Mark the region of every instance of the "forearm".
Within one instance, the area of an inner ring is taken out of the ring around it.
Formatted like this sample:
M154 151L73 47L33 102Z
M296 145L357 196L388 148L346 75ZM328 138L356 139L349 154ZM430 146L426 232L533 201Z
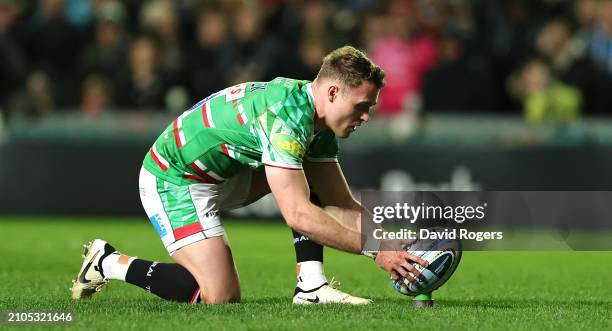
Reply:
M344 225L358 232L363 235L370 234L376 229L380 228L380 226L373 222L373 218L370 212L362 207L360 203L353 199L345 204L345 207L331 206L325 206L324 210L336 218Z
M345 226L357 232L361 232L361 210L356 208L345 208L334 206L325 206L323 208L325 212L331 215L339 221Z
M296 230L306 235L313 240L323 245L344 251L357 254L361 253L361 246L362 236L359 231L351 227L346 226L331 214L318 207L312 205L305 208L296 216L299 220L296 224L298 228Z

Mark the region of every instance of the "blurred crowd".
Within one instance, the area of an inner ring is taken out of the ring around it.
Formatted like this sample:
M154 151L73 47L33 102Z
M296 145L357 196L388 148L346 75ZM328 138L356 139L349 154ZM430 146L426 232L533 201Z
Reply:
M522 113L529 122L573 120L584 114L612 115L612 0L389 0L385 1L367 0L328 1L308 0L123 0L0 0L0 108L10 116L43 116L50 113L71 111L93 116L106 112L134 111L180 112L198 100L229 85L245 81L263 81L279 76L313 80L325 53L348 43L365 50L386 72L387 86L381 93L378 112L387 117L419 112L491 112Z

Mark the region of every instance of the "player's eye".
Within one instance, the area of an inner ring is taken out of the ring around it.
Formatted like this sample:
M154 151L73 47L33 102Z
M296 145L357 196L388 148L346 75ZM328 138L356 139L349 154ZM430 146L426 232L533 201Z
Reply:
M371 107L366 103L359 103L358 105L357 103L356 109L357 109L361 112L369 112Z

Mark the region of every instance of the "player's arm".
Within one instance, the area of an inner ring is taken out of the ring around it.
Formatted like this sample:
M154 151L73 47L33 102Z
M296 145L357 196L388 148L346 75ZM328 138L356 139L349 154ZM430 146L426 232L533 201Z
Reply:
M309 184L317 194L325 211L330 214L341 222L346 226L360 233L373 233L374 229L378 228L378 225L373 222L362 222L362 212L366 212L371 217L368 211L363 209L360 203L354 198L352 194L338 162L313 162L307 161L303 164ZM404 275L401 271L394 274L394 270L389 270L389 264L399 255L404 259L412 260L426 267L426 262L414 255L408 253L396 246L403 242L395 240L395 241L380 242L381 246L375 258L378 265L395 276L398 274ZM416 271L410 266L403 264L403 268L412 271L417 277L420 273ZM364 228L362 232L362 224ZM411 277L407 277L411 281Z
M361 252L361 234L353 229L344 226L329 214L309 201L309 190L306 178L302 169L286 169L270 166L266 166L265 170L268 183L283 216L288 225L295 230L306 235L315 241L325 245L356 254Z
M332 215L346 226L362 234L371 233L379 226L373 222L362 222L362 212L366 212L370 216L368 211L362 208L361 204L355 199L351 192L340 165L338 162L319 162L305 161L303 165L307 177L308 183L316 193L325 211Z
M266 174L269 185L285 220L290 227L299 232L306 235L318 243L345 251L357 254L361 252L362 235L356 230L343 226L337 219L309 201L309 190L305 175L302 170L292 170L269 166L266 166ZM380 251L376 258L376 263L396 279L400 276L410 278L408 271L418 275L418 271L406 261L412 260L426 266L425 261L406 252L397 247L392 247L397 241L387 241L381 243Z
M317 195L324 207L325 211L333 215L346 225L361 233L361 206L355 199L352 194L338 162L319 162L305 161L303 165L306 176L309 184Z

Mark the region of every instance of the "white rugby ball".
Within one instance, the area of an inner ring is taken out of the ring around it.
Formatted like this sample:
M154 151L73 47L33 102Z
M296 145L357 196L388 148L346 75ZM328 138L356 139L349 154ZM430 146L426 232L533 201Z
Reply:
M418 239L413 243L405 246L404 249L411 254L416 255L427 261L429 265L426 269L414 261L410 263L421 272L421 278L413 277L418 280L413 284L405 278L398 280L391 280L392 285L399 293L410 296L414 296L425 293L430 293L440 287L449 279L456 269L461 259L461 244L459 240L455 239ZM432 231L439 231L436 228ZM414 276L411 272L410 276Z

